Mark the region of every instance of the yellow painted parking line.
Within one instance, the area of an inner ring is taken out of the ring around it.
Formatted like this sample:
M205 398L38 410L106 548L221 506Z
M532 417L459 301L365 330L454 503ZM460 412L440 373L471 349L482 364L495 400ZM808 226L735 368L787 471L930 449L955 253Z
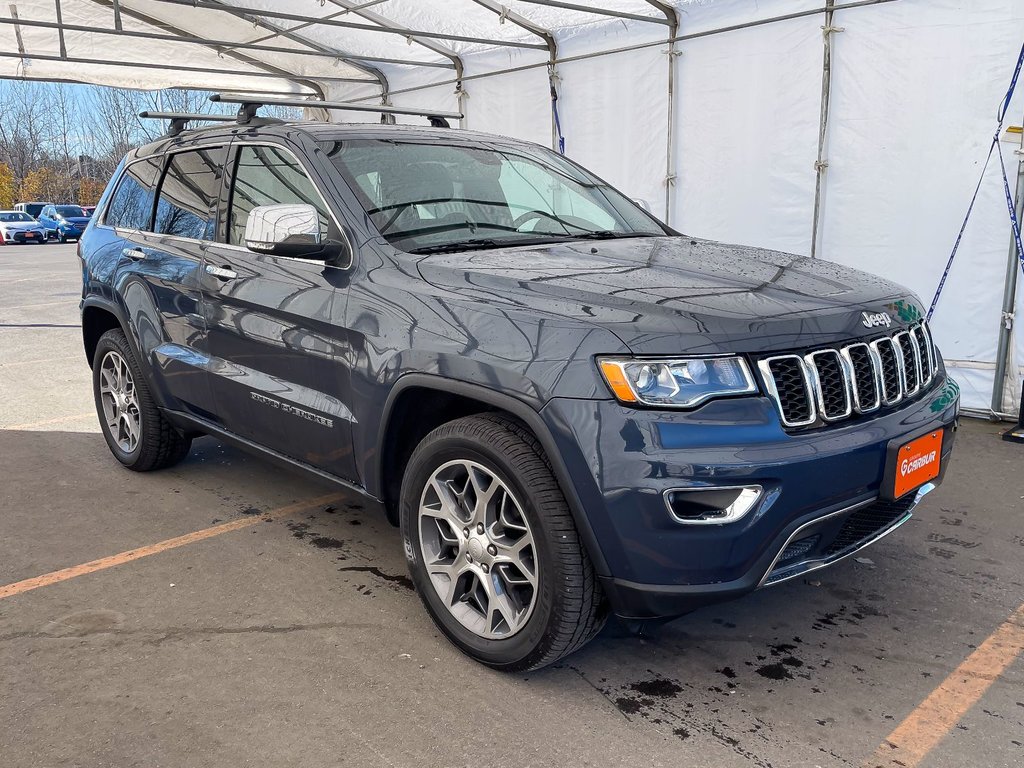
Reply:
M96 417L96 411L91 411L85 413L63 416L40 421L10 426L0 427L0 429L13 430L28 430L40 427L82 419L88 417Z
M265 522L310 510L315 507L342 500L345 496L338 494L329 494L278 508L265 514L239 519L103 558L6 585L0 587L0 599L9 597L120 565L152 555Z
M886 739L865 764L865 768L888 768L892 766L915 768L941 741L1024 650L1024 605L1022 605L960 664Z

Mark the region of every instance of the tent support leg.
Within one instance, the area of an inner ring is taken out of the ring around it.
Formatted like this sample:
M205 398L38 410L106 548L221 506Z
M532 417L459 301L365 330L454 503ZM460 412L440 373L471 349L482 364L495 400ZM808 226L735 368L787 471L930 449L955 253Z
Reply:
M668 90L667 111L665 198L665 210L664 221L671 226L673 188L676 181L675 162L674 114L676 109L675 86L676 59L682 53L676 50L676 43L675 39L678 33L678 17L673 11L667 52L668 58L668 67L667 86Z
M1015 240L1011 231L1010 245L1006 266L1001 319L999 330L991 406L993 412L1002 412L1007 370L1013 336L1014 316L1017 288L1018 271L1021 267ZM1017 152L1016 212L1019 221L1024 213L1024 147L1024 141ZM1024 415L1024 402L1020 410Z
M835 0L826 0L823 33L823 65L821 101L817 158L814 165L816 177L811 239L811 258L816 258L820 254L822 235L821 219L823 208L825 173L828 166L827 157L827 147L832 67L832 34L843 30L833 25L835 6Z

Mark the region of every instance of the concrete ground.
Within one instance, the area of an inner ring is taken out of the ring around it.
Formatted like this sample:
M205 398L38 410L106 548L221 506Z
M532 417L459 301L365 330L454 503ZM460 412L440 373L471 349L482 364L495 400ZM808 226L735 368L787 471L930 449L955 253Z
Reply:
M566 766L835 766L920 765L935 768L1024 765L1024 610L1024 446L999 441L997 425L965 422L948 479L905 527L855 560L729 604L707 608L638 638L614 629L555 667L525 677L496 674L462 657L435 630L408 584L397 531L336 489L202 438L187 461L172 470L142 476L122 469L109 454L98 430L78 326L79 269L73 246L0 246L0 757L3 768L46 766ZM150 547L200 530L203 534Z

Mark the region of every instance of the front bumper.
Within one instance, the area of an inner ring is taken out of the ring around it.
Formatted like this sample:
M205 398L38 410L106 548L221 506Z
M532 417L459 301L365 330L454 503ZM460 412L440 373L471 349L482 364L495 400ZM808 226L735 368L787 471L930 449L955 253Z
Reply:
M45 233L41 230L21 230L17 231L10 231L3 233L3 241L7 243L26 243L45 242L46 238Z
M946 469L954 441L958 406L957 387L941 372L927 392L912 401L879 414L828 427L791 433L783 429L773 406L765 397L714 401L690 413L631 409L612 401L554 399L541 411L556 442L596 547L602 585L617 614L635 619L675 616L832 563L881 537L906 521L919 499L914 493L893 503L880 500L889 444L928 429L945 428L941 452L942 473ZM739 521L718 525L686 525L672 518L663 498L666 489L759 485L765 490L757 505Z

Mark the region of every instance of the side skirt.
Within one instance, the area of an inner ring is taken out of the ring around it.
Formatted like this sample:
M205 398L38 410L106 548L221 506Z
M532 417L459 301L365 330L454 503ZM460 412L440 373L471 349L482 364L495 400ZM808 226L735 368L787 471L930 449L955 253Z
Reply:
M223 442L243 450L263 457L282 467L289 469L296 469L343 488L364 502L370 502L379 512L384 513L383 502L369 493L363 488L343 479L230 432L217 425L193 415L178 411L162 409L163 415L176 427L186 433L199 433L214 437Z

